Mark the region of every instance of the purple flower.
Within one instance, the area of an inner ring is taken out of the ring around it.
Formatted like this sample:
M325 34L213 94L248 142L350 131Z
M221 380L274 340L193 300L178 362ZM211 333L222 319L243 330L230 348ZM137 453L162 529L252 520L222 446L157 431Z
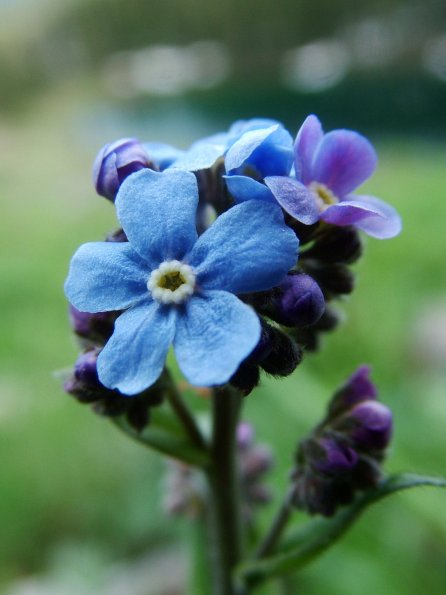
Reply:
M377 157L374 149L368 140L361 135L353 131L341 129L324 134L321 124L316 116L310 115L305 120L297 135L295 146L295 176L308 191L307 198L317 206L320 220L330 224L341 226L351 225L378 239L392 238L401 232L401 219L393 207L373 196L350 194L371 176L376 166ZM297 201L290 198L288 205L281 205L294 217L300 221L302 194Z

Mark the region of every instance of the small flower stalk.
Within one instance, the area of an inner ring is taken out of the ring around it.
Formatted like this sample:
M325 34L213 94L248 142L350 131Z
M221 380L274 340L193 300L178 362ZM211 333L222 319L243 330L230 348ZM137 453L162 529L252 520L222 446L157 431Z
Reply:
M382 200L356 191L372 175L378 160L372 144L357 132L341 129L325 133L317 116L309 115L293 137L282 123L264 118L236 122L226 131L198 140L185 150L162 143L126 138L103 146L93 165L93 187L116 211L117 228L99 240L82 245L73 256L65 284L70 322L81 351L64 386L66 392L101 415L113 419L118 427L139 443L170 457L164 509L173 514L182 514L209 527L209 563L212 568L212 595L250 594L261 574L256 570L254 582L243 573L244 564L274 554L294 507L330 518L342 507L354 506L358 496L377 488L384 477L382 465L392 434L392 413L379 400L367 366L361 366L330 400L324 420L298 445L289 494L265 538L258 534L257 515L259 507L270 504L276 492L263 481L274 465L271 447L254 441L253 425L239 420L244 401L267 376L278 379L296 374L305 356L320 349L324 334L337 329L342 317L335 304L355 290L353 266L362 255L363 235L382 240L398 236L402 221L394 208Z

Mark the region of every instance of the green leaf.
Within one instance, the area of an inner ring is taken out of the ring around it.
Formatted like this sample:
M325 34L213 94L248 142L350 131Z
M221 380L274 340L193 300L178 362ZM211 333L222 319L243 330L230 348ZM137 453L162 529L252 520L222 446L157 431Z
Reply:
M240 566L237 572L238 579L250 585L255 585L271 578L298 570L308 564L341 538L366 509L373 504L392 494L402 490L420 486L446 487L446 479L423 476L403 473L384 479L377 487L362 494L349 506L343 508L333 517L329 519L315 519L298 528L290 535L277 554L263 559L250 561Z
M137 442L155 450L163 454L192 465L205 468L209 465L209 456L206 451L200 449L191 443L187 436L166 416L160 416L157 421L162 422L159 427L152 424L141 433L133 429L124 417L113 418L114 424L127 435Z

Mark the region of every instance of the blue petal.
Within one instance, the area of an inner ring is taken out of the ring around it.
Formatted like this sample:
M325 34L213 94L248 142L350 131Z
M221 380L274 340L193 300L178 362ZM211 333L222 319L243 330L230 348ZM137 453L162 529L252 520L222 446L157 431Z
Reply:
M313 193L305 186L293 178L281 176L272 176L265 178L265 183L271 191L276 200L284 210L297 220L306 225L310 225L318 221L319 217L319 213Z
M189 261L198 273L197 282L203 289L222 289L236 293L244 293L265 290L277 285L295 264L297 259L298 241L293 231L285 225L282 211L278 205L256 200L252 200L235 206L221 215L207 231L200 236L189 257Z
M122 394L131 395L138 394L153 384L158 378L162 372L169 347L173 340L175 330L176 308L166 308L153 301L143 303L126 311L116 320L114 333L101 352L98 358L97 364L99 379L107 388L119 390Z
M69 301L80 311L92 313L125 309L149 293L146 284L150 272L147 268L147 264L137 255L128 243L97 242L84 244L77 251L72 258L69 272L65 285L65 292Z
M163 172L157 172L145 169L128 177L121 186L115 202L118 217L131 244L140 256L155 266L167 259L180 259L191 249L197 238L195 218L198 201L198 191L196 179L192 173L180 170L169 169Z
M226 148L226 144L216 144L200 141L196 143L178 159L174 161L171 167L191 171L196 171L209 168L214 164L216 160L224 154Z
M234 141L246 132L254 130L268 128L274 125L278 125L282 126L281 123L276 120L265 118L254 118L247 120L238 120L233 123L229 129L228 133L228 137Z
M177 328L174 343L175 353L180 367L187 380L197 386L221 385L228 381L236 371L239 365L253 350L260 339L261 329L259 320L253 309L231 294L223 291L209 291L200 296L195 296L186 303L184 315L178 317Z
M227 175L229 176L224 176L228 190L236 202L243 202L254 199L257 200L261 200L272 203L275 202L272 193L268 187L252 178L241 175Z
M243 166L251 166L255 168L262 177L269 175L286 175L289 173L293 159L292 138L286 130L279 125L247 132L240 137L228 150L225 160L225 165L227 173L243 173Z
M155 142L150 142L142 144L151 160L158 166L161 171L169 167L172 163L183 155L184 151L167 144Z

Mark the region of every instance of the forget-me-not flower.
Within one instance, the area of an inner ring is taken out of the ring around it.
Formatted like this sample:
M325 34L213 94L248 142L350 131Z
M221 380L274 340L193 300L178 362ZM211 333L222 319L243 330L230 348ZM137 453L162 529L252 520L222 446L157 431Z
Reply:
M306 225L314 224L319 220L338 226L353 225L371 236L382 239L393 237L401 231L401 220L395 209L378 198L366 195L354 195L350 193L373 174L377 160L376 154L370 142L358 133L348 130L335 130L325 135L317 116L310 115L299 130L294 147L289 133L279 125L247 132L231 145L225 157L226 181L229 191L237 202L255 199L267 202L276 202L295 219Z
M366 138L354 131L340 129L324 134L321 124L316 116L310 115L305 120L297 135L295 146L295 159L294 164L296 177L309 190L309 200L313 200L318 207L320 219L330 224L341 226L352 225L371 236L381 239L395 237L401 230L401 220L395 209L380 199L367 195L350 194L371 176L377 164L377 158L374 148ZM286 210L299 220L299 205L291 202Z
M260 129L247 131L230 146L225 157L226 181L229 192L238 203L253 199L279 204L286 211L290 213L307 226L318 221L319 215L315 202L305 186L290 175L293 163L293 140L290 134L281 124L274 124Z
M278 123L277 121L263 118L253 118L248 120L239 120L233 123L226 132L220 132L196 141L186 150L179 150L169 145L158 143L145 143L144 147L158 165L160 170L172 167L196 172L200 170L211 168L243 134L249 131L257 130L267 128Z
M73 257L65 287L69 301L81 311L96 312L125 310L116 320L114 332L99 355L97 364L100 381L107 387L129 395L137 394L154 383L162 372L169 347L173 344L179 365L186 378L193 384L211 386L226 383L258 343L261 331L259 319L254 310L234 295L266 290L277 285L296 261L298 242L294 233L284 224L282 212L277 205L252 201L237 205L221 215L205 233L197 237L195 218L198 200L196 177L188 171L172 169L161 172L144 169L128 177L120 187L116 200L117 215L129 241L120 243L104 242L89 243L81 246Z

